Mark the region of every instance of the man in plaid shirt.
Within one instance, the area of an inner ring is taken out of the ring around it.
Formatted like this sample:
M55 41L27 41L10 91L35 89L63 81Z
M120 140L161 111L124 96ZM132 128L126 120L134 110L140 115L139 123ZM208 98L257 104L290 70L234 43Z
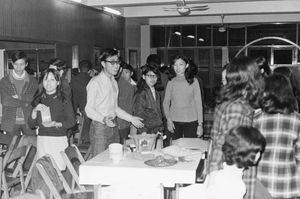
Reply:
M213 127L211 132L212 136L212 145L210 150L209 165L209 172L221 169L223 161L222 147L224 143L225 136L231 128L241 126L252 126L254 109L253 108L255 101L260 92L261 81L258 68L254 60L247 57L239 57L233 59L231 63L227 66L226 75L227 84L222 89L217 99L217 106L215 110L214 121ZM243 179L246 185L247 191L244 197L246 199L254 199L255 194L256 172L256 167L252 167L244 171Z

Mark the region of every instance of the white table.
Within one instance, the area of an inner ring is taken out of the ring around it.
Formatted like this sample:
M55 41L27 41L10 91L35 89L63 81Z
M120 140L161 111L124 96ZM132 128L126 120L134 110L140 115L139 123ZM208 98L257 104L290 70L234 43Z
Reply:
M177 183L187 184L191 184L195 183L196 173L197 167L202 155L201 153L188 157L194 161L188 162L179 162L173 166L165 167L152 167L145 164L144 163L145 158L142 160L138 158L132 153L126 154L128 155L122 159L118 164L114 164L110 158L109 158L108 150L82 164L79 168L79 178L80 184L85 185L100 185L130 184L157 185L162 184L165 186L173 186ZM150 159L154 158L154 156L148 158Z

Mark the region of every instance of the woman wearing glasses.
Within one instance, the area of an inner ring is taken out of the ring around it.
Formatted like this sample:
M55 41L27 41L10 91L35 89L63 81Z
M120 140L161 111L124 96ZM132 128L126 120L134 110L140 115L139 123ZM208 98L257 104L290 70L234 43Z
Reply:
M201 136L203 132L202 124L203 120L203 113L201 95L199 83L195 76L194 70L190 62L187 58L183 56L178 55L173 58L171 65L176 75L172 80L168 82L166 89L165 96L163 104L164 111L167 119L167 125L168 129L173 135L173 139L177 139L183 137L194 137Z
M137 92L135 96L134 107L134 115L143 118L144 127L137 129L139 133L145 132L151 134L156 134L158 131L161 132L163 131L163 126L160 96L158 92L155 90L155 86L159 77L159 72L158 68L154 65L150 64L147 64L142 67L142 77L137 86L138 88Z

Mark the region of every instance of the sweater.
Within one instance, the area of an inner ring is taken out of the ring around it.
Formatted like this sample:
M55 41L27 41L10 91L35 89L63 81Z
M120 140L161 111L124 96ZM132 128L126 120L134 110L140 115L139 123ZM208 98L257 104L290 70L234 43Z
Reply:
M34 132L28 127L27 122L30 113L32 108L31 104L30 104L32 100L34 95L38 88L38 84L36 80L33 76L26 74L28 78L26 80L19 98L13 98L13 96L17 95L16 89L10 76L8 75L2 78L0 82L0 90L2 107L2 111L1 130L8 132L13 132L16 121L17 108L22 108L25 122L26 126L26 130L25 134L33 134Z
M43 94L42 98L40 103L45 105L49 107L50 108L51 120L53 121L60 122L62 123L62 127L44 127L42 124L42 119L40 111L37 112L37 116L36 119L32 119L31 115L28 120L28 125L32 128L39 127L39 136L66 136L67 129L72 128L75 124L75 115L73 109L72 104L69 98L67 96L66 98L64 102L63 102L57 97L56 93L51 95Z
M186 80L184 76L179 76L181 77L176 77L169 81L167 85L163 104L164 112L167 119L178 122L187 122L198 121L199 124L202 124L203 120L203 116L202 103L201 94L199 84L196 78L194 78L193 84L189 84Z

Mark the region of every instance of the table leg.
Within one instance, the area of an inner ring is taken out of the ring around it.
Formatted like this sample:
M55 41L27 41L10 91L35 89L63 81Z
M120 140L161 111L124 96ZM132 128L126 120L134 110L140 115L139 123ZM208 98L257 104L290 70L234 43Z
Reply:
M99 185L94 185L94 199L101 199L101 184L97 184Z

